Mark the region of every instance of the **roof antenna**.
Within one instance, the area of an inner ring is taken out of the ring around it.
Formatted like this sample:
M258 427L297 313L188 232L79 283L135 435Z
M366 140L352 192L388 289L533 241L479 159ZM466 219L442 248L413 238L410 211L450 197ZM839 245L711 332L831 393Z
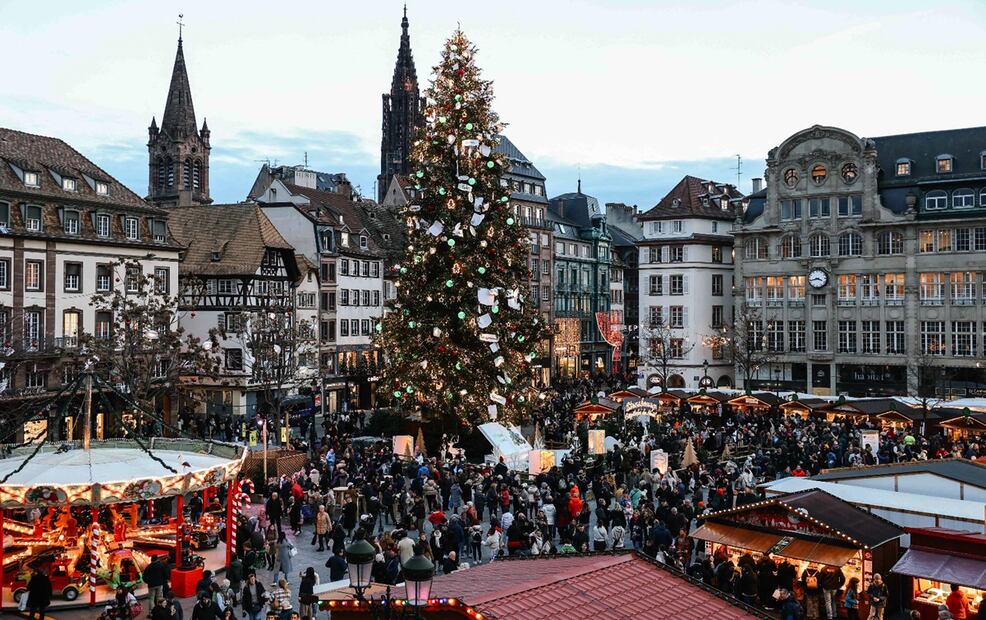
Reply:
M304 164L306 170L308 167L308 155L306 150L304 153Z
M405 1L403 11L403 16L406 20L407 16L407 4Z
M735 167L737 180L736 188L739 192L741 185L742 161L740 154L736 154L736 160L737 162Z
M179 19L176 23L179 27L179 43L183 42L182 41L182 30L184 25L183 22L183 14L179 14Z
M581 165L579 162L578 167L578 172L577 189L577 193L581 195Z

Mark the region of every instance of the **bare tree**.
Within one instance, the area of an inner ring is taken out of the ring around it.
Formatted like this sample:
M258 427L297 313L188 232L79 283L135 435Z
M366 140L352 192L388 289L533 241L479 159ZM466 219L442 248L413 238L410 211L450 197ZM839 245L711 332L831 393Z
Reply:
M128 395L145 414L159 410L159 398L165 395L177 395L185 381L218 376L220 362L215 332L211 333L204 339L185 333L178 321L176 296L170 295L167 275L146 273L140 261L135 259L121 259L113 267L106 289L95 294L89 303L96 311L96 330L80 336L78 364L84 360L93 362L98 374L122 394Z
M680 363L695 346L695 342L689 342L681 328L673 328L666 321L660 320L652 322L641 331L641 339L646 345L644 356L644 361L647 366L654 368L659 378L662 391L666 391L668 379Z
M731 324L711 327L712 332L704 337L704 342L712 348L719 347L727 359L732 360L738 376L743 378L743 386L749 388L751 382L758 374L759 370L771 364L777 357L778 350L768 338L769 323L765 326L760 308L744 303L739 308Z
M296 321L295 307L286 297L270 298L264 310L241 314L236 325L227 325L222 337L241 342L243 354L242 367L249 375L248 382L259 388L258 397L260 412L265 420L276 420L279 416L281 405L289 389L310 380L317 375L317 365L309 364L315 349L314 327L308 320ZM284 428L290 428L289 420L285 417Z
M918 346L918 351L913 364L907 364L907 381L908 391L915 399L922 413L922 432L926 429L929 413L935 408L940 405L947 396L939 392L943 387L941 382L946 372L944 343L929 342L926 347L922 342Z

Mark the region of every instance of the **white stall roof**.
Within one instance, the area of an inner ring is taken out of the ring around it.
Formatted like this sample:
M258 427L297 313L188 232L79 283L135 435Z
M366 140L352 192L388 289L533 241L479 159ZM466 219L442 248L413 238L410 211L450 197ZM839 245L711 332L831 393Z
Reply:
M769 497L777 494L799 492L813 488L819 489L862 508L870 508L930 515L962 520L979 522L983 520L986 504L980 502L952 499L909 493L905 493L813 480L806 478L790 477L760 485Z

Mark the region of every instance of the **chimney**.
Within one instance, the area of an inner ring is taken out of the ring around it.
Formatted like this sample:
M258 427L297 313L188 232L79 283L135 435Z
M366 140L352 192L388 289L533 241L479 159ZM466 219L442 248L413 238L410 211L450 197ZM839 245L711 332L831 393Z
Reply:
M752 178L752 193L756 193L762 190L763 178Z

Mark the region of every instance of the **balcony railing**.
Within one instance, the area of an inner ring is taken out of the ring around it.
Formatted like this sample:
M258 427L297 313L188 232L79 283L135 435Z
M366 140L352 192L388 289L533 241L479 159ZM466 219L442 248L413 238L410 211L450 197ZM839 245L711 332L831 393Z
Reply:
M547 220L538 218L530 218L522 216L519 219L521 225L527 228L534 228L546 230L551 230L551 224Z

